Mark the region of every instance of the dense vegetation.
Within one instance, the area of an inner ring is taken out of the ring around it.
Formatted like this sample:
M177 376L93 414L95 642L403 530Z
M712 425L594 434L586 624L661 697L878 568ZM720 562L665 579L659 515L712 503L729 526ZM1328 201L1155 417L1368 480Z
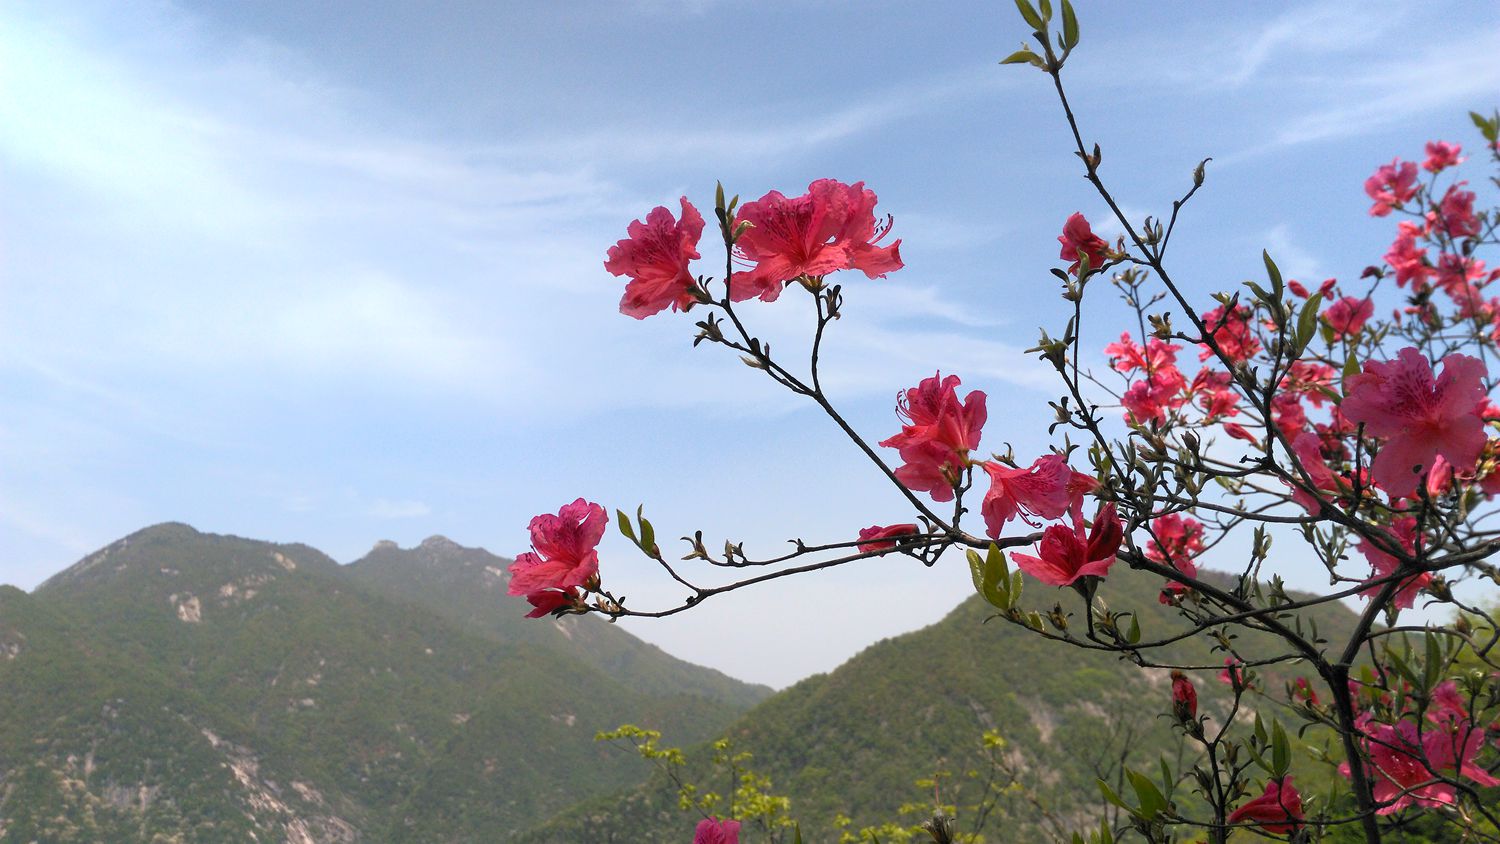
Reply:
M639 781L644 764L593 743L595 731L638 719L707 739L765 691L680 662L604 623L538 625L522 642L431 610L432 594L414 599L364 585L364 564L346 569L314 549L202 534L182 524L145 529L96 553L28 595L7 587L0 595L0 712L0 841L244 841L253 830L264 840L490 841L579 800ZM583 661L567 633L611 643L596 650L661 677L683 677L683 686L647 693ZM426 566L463 571L466 560L485 559L497 587L482 591L500 617L517 614L504 588L504 561L442 541L425 545Z

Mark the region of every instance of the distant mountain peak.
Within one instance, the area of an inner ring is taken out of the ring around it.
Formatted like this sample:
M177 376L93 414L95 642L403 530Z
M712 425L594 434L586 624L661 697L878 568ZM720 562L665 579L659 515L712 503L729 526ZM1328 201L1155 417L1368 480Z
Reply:
M433 550L469 550L444 536L440 535L433 535L422 541L420 547L424 549Z

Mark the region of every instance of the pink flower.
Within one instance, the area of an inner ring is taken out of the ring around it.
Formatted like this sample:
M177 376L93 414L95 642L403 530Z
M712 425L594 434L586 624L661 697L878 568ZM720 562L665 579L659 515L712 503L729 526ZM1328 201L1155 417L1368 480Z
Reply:
M601 540L608 521L604 509L599 505L580 498L561 508L557 515L541 514L531 520L529 527L534 552L521 553L508 569L512 576L509 586L509 594L531 596L551 590L567 591L574 587L583 585L598 573L598 564L596 547ZM531 602L539 608L559 600L547 595Z
M1439 204L1437 222L1439 227L1454 239L1477 236L1479 232L1479 224L1473 210L1475 196L1473 192L1457 190L1465 183L1461 182L1450 187Z
M1384 551L1368 540L1362 540L1355 546L1370 563L1372 568L1371 579L1392 575L1399 567L1399 560L1394 556ZM1417 593L1432 581L1432 573L1424 572L1403 580L1393 597L1393 605L1400 609L1412 608ZM1414 516L1403 516L1393 520L1388 535L1409 553L1414 553L1417 539L1416 531L1417 521ZM1384 588L1384 584L1371 586L1360 593L1363 597L1373 598Z
M917 535L919 531L916 524L905 523L886 526L873 526L860 530L859 539L863 541L858 545L859 551L866 553L891 550L895 548L899 538Z
M737 302L756 297L769 302L779 298L784 282L803 277L820 277L839 270L856 269L873 279L904 267L899 254L900 239L888 246L876 245L889 231L888 225L877 229L874 213L877 197L860 182L850 185L831 179L821 179L810 183L807 194L791 199L774 190L740 208L735 221L751 223L735 246L740 259L756 264L751 270L735 273L731 279L731 298Z
M1173 670L1170 675L1172 683L1171 688L1174 715L1180 723L1186 724L1196 720L1198 703L1196 689L1186 675L1177 670Z
M989 460L981 465L991 477L991 486L982 503L981 510L989 536L999 538L1005 524L1018 515L1029 524L1036 524L1031 518L1056 519L1071 511L1077 517L1081 510L1083 496L1099 487L1096 478L1072 470L1062 455L1048 454L1039 458L1028 468L1013 468Z
M1218 677L1219 681L1232 687L1243 690L1253 689L1253 685L1248 682L1242 669L1243 663L1234 657L1226 657L1224 661L1225 668L1220 673Z
M1287 437L1295 437L1307 427L1308 421L1301 399L1301 394L1289 391L1276 393L1271 402L1274 423Z
M1394 499L1414 495L1420 475L1413 469L1431 466L1437 454L1458 466L1474 466L1486 441L1480 411L1485 401L1483 363L1467 355L1451 354L1442 359L1443 374L1434 379L1432 366L1417 348L1406 347L1393 362L1368 361L1363 372L1349 377L1341 411L1348 420L1365 425L1365 433L1385 439L1371 466L1374 478Z
M1072 528L1059 524L1048 527L1038 545L1038 556L1016 553L1011 556L1019 568L1044 583L1058 587L1071 585L1083 577L1106 577L1122 540L1122 526L1112 502L1101 507L1090 530L1085 534L1083 520L1075 517Z
M1232 824L1248 822L1257 825L1266 832L1278 835L1287 835L1299 829L1303 814L1300 796L1294 786L1292 776L1287 776L1280 780L1268 780L1262 795L1240 806L1228 816L1227 821Z
M1427 250L1417 246L1417 238L1425 235L1423 228L1409 221L1401 221L1398 225L1398 236L1383 258L1393 269L1398 286L1405 286L1409 281L1417 288L1421 288L1431 273L1431 269L1427 262Z
M1332 367L1320 363L1300 360L1294 362L1289 366L1287 375L1283 383L1284 388L1306 398L1315 407L1322 407L1325 402L1329 400L1326 391L1332 391L1334 380L1338 374Z
M717 818L707 818L699 822L696 829L693 844L738 844L739 838L740 822L733 820L721 820Z
M1461 147L1456 144L1451 144L1441 141L1428 141L1425 146L1427 157L1422 166L1428 172L1437 173L1446 168L1460 164L1467 159L1461 157Z
M963 469L969 465L968 453L978 447L987 416L985 392L972 390L961 404L955 392L961 382L957 375L944 378L938 374L899 394L897 414L906 422L899 433L881 442L881 446L897 449L905 464L894 471L897 479L910 489L927 492L937 501L952 501L954 487Z
M1305 677L1297 677L1294 682L1291 696L1293 700L1301 701L1313 706L1318 705L1320 701L1317 693Z
M1229 373L1204 367L1195 376L1189 392L1195 396L1198 405L1205 413L1205 422L1212 422L1222 417L1238 415L1239 393L1232 389L1233 380Z
M1323 317L1332 329L1336 338L1341 338L1357 334L1361 331L1366 321L1373 315L1374 303L1367 297L1343 297L1335 302L1324 312Z
M1241 304L1229 312L1222 305L1207 312L1202 318L1204 324L1219 347L1233 363L1244 362L1261 350L1261 345L1250 329L1251 308ZM1206 344L1202 344L1198 359L1206 360L1215 355Z
M668 209L659 206L650 212L645 221L634 221L627 227L628 237L609 249L604 268L613 275L630 277L620 304L620 312L640 320L669 308L686 311L697 301L691 290L697 283L688 268L689 260L701 257L696 248L704 226L703 218L694 206L681 197L682 220L676 220Z
M1121 401L1127 412L1127 420L1133 424L1146 424L1153 421L1164 424L1170 412L1179 408L1187 401L1181 394L1185 381L1175 367L1134 382L1122 397Z
M1417 189L1418 168L1414 162L1402 162L1397 159L1388 164L1380 166L1373 175L1366 180L1364 187L1367 194L1374 202L1369 213L1373 216L1387 216L1395 206L1399 206L1410 200L1415 196Z
M1191 517L1170 512L1150 520L1148 527L1154 537L1148 541L1144 556L1156 563L1170 566L1190 577L1196 577L1197 571L1193 558L1204 550L1203 534L1204 530L1202 523ZM1187 591L1188 587L1176 581L1169 581L1164 586L1161 599L1164 604L1174 595Z
M1453 785L1437 780L1437 774L1447 772L1466 777L1486 788L1500 783L1472 761L1483 741L1483 732L1464 723L1461 729L1436 728L1421 732L1413 721L1403 720L1394 726L1377 723L1368 728L1369 767L1373 796L1378 804L1384 804L1376 814L1389 815L1409 806L1438 807L1456 802ZM1351 775L1347 761L1339 769L1346 777Z
M543 591L530 593L525 596L527 601L533 606L533 610L526 615L527 618L537 618L547 615L555 614L562 610L579 606L582 602L582 594L576 587L565 590L548 589Z
M1305 432L1296 436L1292 443L1292 450L1299 463L1310 479L1313 487L1320 494L1337 493L1340 488L1337 478L1327 465L1321 451L1322 439L1314 432ZM1292 500L1311 514L1317 514L1321 509L1318 496L1300 488L1293 488Z
M1226 433L1231 437L1245 441L1252 444L1258 444L1259 440L1256 436L1243 426L1236 423L1224 423L1223 426Z
M1107 260L1108 244L1092 232L1090 225L1081 213L1076 212L1068 218L1058 239L1061 246L1059 257L1072 262L1068 270L1074 273L1078 271L1081 260L1086 256L1091 271L1097 271Z
M1161 372L1169 369L1175 371L1176 354L1182 347L1154 337L1148 339L1144 348L1134 343L1129 332L1123 332L1119 342L1109 344L1104 347L1104 352L1111 357L1113 367L1116 371L1127 374L1138 370L1150 374ZM1178 373L1177 378L1183 377Z

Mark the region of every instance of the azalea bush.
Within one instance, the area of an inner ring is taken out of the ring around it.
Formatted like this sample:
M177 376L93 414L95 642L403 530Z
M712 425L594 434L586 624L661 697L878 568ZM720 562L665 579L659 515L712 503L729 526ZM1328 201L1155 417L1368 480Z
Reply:
M1206 182L1206 161L1193 168L1179 199L1159 216L1129 219L1103 176L1101 146L1087 138L1067 99L1063 70L1080 37L1072 7L1016 0L1034 42L1003 61L1039 70L1055 89L1084 175L1123 234L1111 243L1080 213L1060 222L1057 327L1030 350L1056 370L1059 386L1051 451L1026 458L986 453L987 395L942 372L902 390L891 429L878 439L857 431L832 403L819 378L823 342L861 288L903 268L900 246L870 187L822 178L794 197L774 190L743 204L719 188L712 208L723 273L695 266L708 220L688 198L634 221L606 257L605 270L626 280L620 311L638 320L687 313L696 346L726 349L788 391L818 406L911 506L910 522L871 526L760 558L727 540L721 552L690 530L681 560L663 550L650 520L580 499L531 521L532 551L517 557L510 586L542 615L662 616L688 611L717 595L802 573L898 553L929 565L951 549L966 554L977 590L999 619L1067 647L1109 652L1172 678L1160 706L1192 749L1180 766L1126 773L1127 788L1103 787L1101 823L1072 834L1072 841L1228 841L1232 834L1282 840L1380 840L1419 821L1439 840L1500 841L1500 724L1500 633L1491 614L1460 599L1452 586L1468 578L1500 582L1494 496L1500 492L1500 409L1491 401L1500 342L1500 303L1484 253L1497 245L1500 211L1484 209L1469 173L1499 164L1500 115L1472 115L1483 144L1432 141L1418 158L1381 164L1364 184L1375 226L1394 223L1391 249L1360 273L1316 283L1285 279L1270 254L1244 286L1200 301L1175 277L1168 257L1180 214ZM686 594L676 604L640 609L610 591L595 550L610 522ZM1171 630L1143 629L1138 611L1105 605L1096 591L1120 565L1161 578L1160 600L1181 622ZM805 308L813 314L810 358L794 362L775 356L753 327L756 308ZM1330 586L1317 596L1288 593L1279 578L1260 576L1275 541L1279 559L1325 571ZM1351 632L1330 641L1308 621L1310 608L1341 600L1359 611ZM1317 750L1341 788L1305 794L1292 765ZM1165 656L1171 645L1193 636L1211 642L1222 662L1178 665ZM1214 547L1246 549L1228 576L1198 571L1197 559ZM1451 624L1402 623L1417 602L1444 606ZM714 816L704 818L699 841L735 841L739 829ZM1230 704L1211 713L1198 707L1203 683L1222 683ZM1101 299L1119 303L1105 322L1083 306ZM1272 667L1297 673L1282 689L1265 682ZM698 571L732 572L731 582L707 582Z

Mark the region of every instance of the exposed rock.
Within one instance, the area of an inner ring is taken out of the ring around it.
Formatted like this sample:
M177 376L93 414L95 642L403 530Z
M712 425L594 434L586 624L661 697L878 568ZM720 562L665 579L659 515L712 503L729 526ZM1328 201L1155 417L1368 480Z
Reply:
M201 604L199 598L188 593L174 593L169 596L169 601L175 609L179 619L186 623L202 623Z

